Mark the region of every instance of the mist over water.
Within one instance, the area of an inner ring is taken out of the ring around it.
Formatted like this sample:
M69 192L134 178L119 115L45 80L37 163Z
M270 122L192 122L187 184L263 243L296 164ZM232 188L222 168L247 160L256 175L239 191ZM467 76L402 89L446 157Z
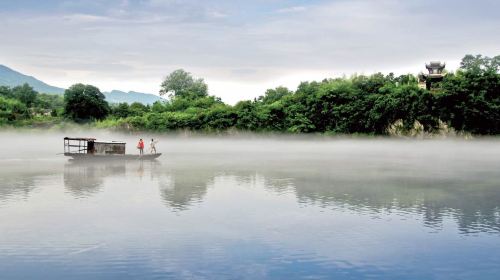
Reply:
M323 279L498 279L500 267L500 139L458 140L345 139L324 137L234 136L187 137L183 136L127 135L92 131L65 133L0 133L0 258L0 272L9 279L48 278L80 279L117 278L262 279L306 278ZM156 162L143 161L90 163L70 162L63 155L63 136L95 137L101 140L123 140L127 142L127 153L137 154L136 143L142 137L147 144L152 137L159 140L157 150L163 154Z

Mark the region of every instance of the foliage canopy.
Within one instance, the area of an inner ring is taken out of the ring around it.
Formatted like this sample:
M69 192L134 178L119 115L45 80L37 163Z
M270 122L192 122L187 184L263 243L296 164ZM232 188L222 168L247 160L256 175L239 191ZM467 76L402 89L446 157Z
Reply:
M165 79L161 85L160 95L164 95L167 94L171 97L190 99L195 99L205 97L208 95L208 87L202 78L197 79L193 78L191 74L182 69L178 69L169 74Z
M75 84L65 91L64 96L64 115L76 121L80 121L92 119L102 119L106 117L110 111L110 107L106 101L104 96L97 87L91 85Z
M429 91L418 87L418 78L410 74L396 76L392 74L355 75L349 78L328 79L301 83L294 92L283 86L267 90L263 95L253 100L240 101L234 106L226 105L220 98L208 95L207 86L203 80L193 78L191 74L181 69L170 73L162 84L162 94L169 94L171 99L146 106L140 103L124 103L108 105L99 89L90 85L76 84L65 91L64 98L36 93L28 84L13 88L0 87L0 123L14 123L28 119L51 110L51 116L59 117L64 106L64 116L77 121L97 119L99 127L122 127L128 129L163 131L183 129L213 131L232 129L300 133L340 133L385 134L396 126L408 130L416 126L425 131L433 132L445 125L456 130L476 134L500 134L500 55L492 58L479 55L466 55L462 61L460 69L445 76L438 89Z

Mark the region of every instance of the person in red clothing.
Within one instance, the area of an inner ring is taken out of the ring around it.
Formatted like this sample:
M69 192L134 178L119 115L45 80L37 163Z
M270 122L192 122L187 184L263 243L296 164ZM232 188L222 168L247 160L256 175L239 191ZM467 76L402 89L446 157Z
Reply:
M143 155L144 145L143 139L140 139L138 143L137 148L139 149L140 155Z

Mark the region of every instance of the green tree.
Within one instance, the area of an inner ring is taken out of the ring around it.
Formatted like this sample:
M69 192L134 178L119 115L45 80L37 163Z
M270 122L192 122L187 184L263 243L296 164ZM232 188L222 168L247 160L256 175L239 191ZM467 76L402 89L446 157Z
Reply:
M25 104L15 99L11 99L0 96L0 123L6 123L22 119L28 118L29 114L28 110Z
M418 78L410 74L396 77L392 73L385 75L379 72L369 76L361 75L301 83L294 93L283 86L267 90L264 95L256 99L238 102L235 106L225 105L220 98L207 95L207 86L202 79L195 79L185 70L177 70L171 73L162 84L162 94L170 95L170 100L149 105L120 103L112 106L112 118L109 123L136 129L146 129L160 131L182 129L220 130L234 128L255 131L287 131L295 133L308 133L321 132L385 134L389 125L401 119L408 131L416 121L423 124L425 130L432 131L441 120L457 130L477 134L500 134L500 56L490 57L479 55L466 55L456 73L447 73L438 90L430 91L418 88ZM31 113L52 111L54 116L61 116L63 105L65 115L76 120L104 118L110 109L102 94L93 86L77 84L66 91L63 100L56 95L38 94L28 84L13 88L0 86L0 122L12 124L24 123Z
M149 112L149 107L139 102L135 102L131 104L129 108L129 114L134 116L138 116L142 115L147 112Z
M287 131L296 133L305 132L303 133L318 131L314 122L314 114L312 110L316 99L315 96L319 89L320 85L326 81L320 82L302 82L298 87L295 93L289 98L284 98L284 105L286 129Z
M257 99L265 104L270 104L277 101L282 99L284 97L292 94L294 93L287 88L282 86L281 86L274 89L269 89L265 92L264 96L261 96Z
M500 66L500 55L492 58L485 56L479 55L475 55L467 54L462 60L460 66L461 69L467 72L477 74L481 72L485 72L498 73Z
M64 112L65 116L77 121L93 119L102 119L107 116L110 111L110 108L104 96L97 87L90 85L86 85L79 83L72 86L64 92Z
M2 96L6 98L14 98L14 96L10 87L6 86L0 86L0 96Z
M500 75L498 74L499 68L500 56L492 58L480 56L466 55L461 62L461 69L455 74L447 75L444 80L442 93L436 96L440 119L444 120L457 130L461 130L479 134L496 134L500 133Z
M379 89L386 85L386 84L394 82L394 77L392 73L386 76L381 73L375 73L375 74L368 76L361 75L352 77L351 80L354 87L358 89L362 92L366 94L371 94L378 93Z
M260 127L260 121L258 117L257 108L257 103L250 101L239 101L235 106L237 116L236 127L240 129L247 130L258 130Z
M208 95L208 87L202 78L194 79L190 73L185 71L182 69L178 69L169 74L162 83L161 86L160 95L168 95L171 97L193 99L204 97Z
M16 98L25 104L27 105L25 106L31 107L35 101L37 97L38 92L35 91L29 84L25 83L23 85L12 88L12 92L15 98Z
M204 114L203 125L205 129L209 129L220 130L227 129L235 125L236 115L232 107L225 105L216 105L211 108Z
M158 101L154 102L151 108L152 112L161 113L161 112L165 112L166 110L165 102L161 101Z
M55 109L62 108L64 105L64 99L62 96L53 94L49 94L41 93L42 94L38 94L36 100L35 100L33 105L37 108L48 109Z
M118 118L125 118L131 115L130 108L130 106L125 102L117 104L113 106L112 105L111 112L112 110L112 115Z

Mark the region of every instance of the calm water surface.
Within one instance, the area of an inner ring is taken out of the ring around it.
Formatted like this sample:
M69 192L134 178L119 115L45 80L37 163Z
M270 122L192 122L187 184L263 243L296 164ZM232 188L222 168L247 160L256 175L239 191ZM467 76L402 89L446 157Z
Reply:
M161 138L157 149L165 154L156 162L100 163L86 164L69 162L57 153L62 151L62 135L45 134L28 136L2 133L0 137L9 147L2 146L0 160L0 278L5 279L283 279L298 278L321 279L500 279L500 140L449 141L369 140L251 138ZM135 136L103 135L116 140L127 139L129 149L135 146Z

